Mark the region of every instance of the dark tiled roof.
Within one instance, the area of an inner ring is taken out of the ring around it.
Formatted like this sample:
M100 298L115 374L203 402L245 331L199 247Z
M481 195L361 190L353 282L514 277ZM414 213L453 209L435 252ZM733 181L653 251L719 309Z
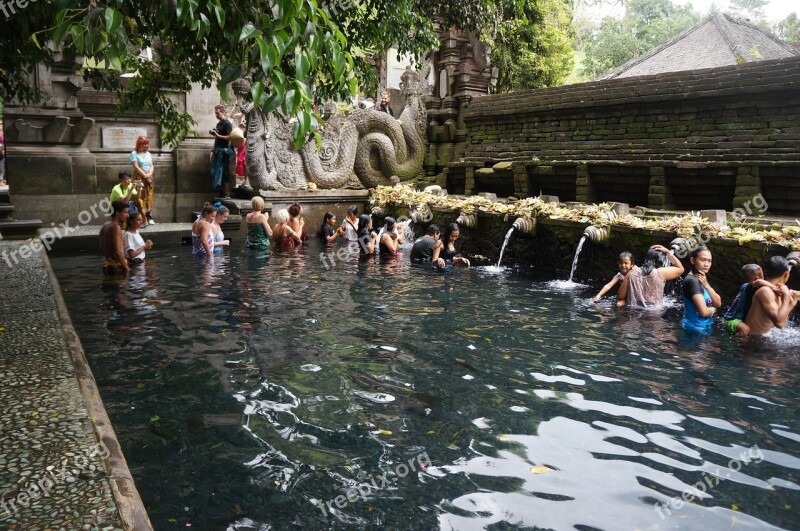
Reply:
M678 71L693 70L758 61L784 58L799 55L793 49L752 23L738 19L722 13L712 13L692 27L640 57L635 58L597 78L599 80L647 75Z

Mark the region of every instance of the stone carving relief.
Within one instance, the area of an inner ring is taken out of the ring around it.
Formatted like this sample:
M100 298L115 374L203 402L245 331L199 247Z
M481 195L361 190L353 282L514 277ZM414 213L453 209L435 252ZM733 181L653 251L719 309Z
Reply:
M265 116L244 98L249 92L249 82L239 79L233 86L241 108L247 115L248 131L247 156L247 175L252 188L261 190L306 189L311 181L322 189L371 187L389 182L389 177L396 174L403 182L420 176L427 147L426 112L420 98L428 89L425 78L407 68L401 78L401 91L406 102L399 119L371 109L357 109L347 115L337 114L330 117L319 132L322 138L319 149L313 139L298 152L294 150L291 140L292 125L287 117L275 113ZM331 108L325 108L325 114L331 115Z

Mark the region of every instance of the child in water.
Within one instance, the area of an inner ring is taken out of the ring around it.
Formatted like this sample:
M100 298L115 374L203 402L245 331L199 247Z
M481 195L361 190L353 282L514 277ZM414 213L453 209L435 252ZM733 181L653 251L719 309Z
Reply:
M745 282L741 285L738 293L727 312L724 315L724 326L726 331L739 337L748 336L751 328L743 322L751 305L753 295L757 289L764 286L768 286L773 289L777 289L773 284L765 280L762 268L757 264L746 264L742 269L743 278Z
M608 282L592 300L593 302L597 302L618 283L624 280L626 274L633 268L634 264L633 255L629 252L623 252L619 255L617 264L619 272ZM622 306L626 302L623 300L619 300L618 305Z

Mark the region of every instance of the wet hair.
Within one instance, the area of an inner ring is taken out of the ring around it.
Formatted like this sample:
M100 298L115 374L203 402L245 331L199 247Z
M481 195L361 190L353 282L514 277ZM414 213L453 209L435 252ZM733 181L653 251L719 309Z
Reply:
M427 234L430 235L434 235L441 232L437 224L430 224L427 229Z
M118 178L120 181L127 177L131 177L131 173L129 171L125 170L121 171L120 171L118 175Z
M129 228L131 227L133 222L142 215L142 213L138 211L134 211L136 212L129 212L127 222Z
M369 224L371 220L371 214L362 214L359 218L357 230L358 235L361 236L363 231L367 231Z
M763 268L765 276L768 280L780 277L785 273L790 270L790 265L787 259L782 256L773 256L766 260Z
M221 110L224 114L226 111L226 110L224 106L220 104L219 105L215 105L214 110Z
M252 209L254 211L259 211L259 212L263 210L265 206L265 203L262 197L258 196L254 196L251 201Z
M334 212L329 211L327 212L326 212L323 218L322 222L318 231L318 235L321 237L325 235L324 228L328 225L328 221L334 218L335 216Z
M205 203L201 212L201 217L204 218L208 215L213 212L216 213L217 209L213 204L209 203Z
M125 209L129 208L129 203L120 199L112 202L111 205L113 210L113 214L117 214L121 212Z
M384 220L384 228L386 232L388 232L393 231L396 225L396 221L393 217L389 216L387 216Z
M358 209L356 205L352 205L347 208L347 212L353 213L354 215L358 215Z
M444 234L442 239L445 243L445 244L449 241L450 235L454 232L460 232L460 228L458 224L456 223L450 223L445 229Z
M652 270L659 268L663 264L663 260L664 254L657 250L653 249L649 249L646 254L644 259L642 263L639 267L644 275L649 275Z
M218 215L222 215L223 216L227 214L229 214L229 210L226 206L222 205L216 207L217 213Z
M747 264L742 267L742 274L746 277L751 275L755 275L762 269L760 265L753 263Z
M288 221L289 217L289 213L287 209L282 209L278 211L276 215L276 219L277 223L285 223Z
M144 151L144 146L149 146L150 142L149 138L145 136L138 136L136 140L136 144L135 151L140 152Z
M302 208L299 203L296 202L289 206L287 210L288 210L288 214L292 217L296 217L299 216L302 211Z
M631 264L634 264L635 262L634 258L632 253L625 251L619 254L618 258L618 262L620 262L626 258L630 260Z

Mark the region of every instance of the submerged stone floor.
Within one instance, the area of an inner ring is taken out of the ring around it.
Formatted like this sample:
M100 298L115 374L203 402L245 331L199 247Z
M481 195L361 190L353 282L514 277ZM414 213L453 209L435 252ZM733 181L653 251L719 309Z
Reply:
M25 242L0 242L0 405L0 529L16 529L29 531L50 529L83 530L114 530L124 528L118 506L112 493L113 480L106 467L115 438L98 440L86 400L82 392L59 314L59 307L49 275L49 265L38 252L11 265L3 258L3 252L19 251Z

